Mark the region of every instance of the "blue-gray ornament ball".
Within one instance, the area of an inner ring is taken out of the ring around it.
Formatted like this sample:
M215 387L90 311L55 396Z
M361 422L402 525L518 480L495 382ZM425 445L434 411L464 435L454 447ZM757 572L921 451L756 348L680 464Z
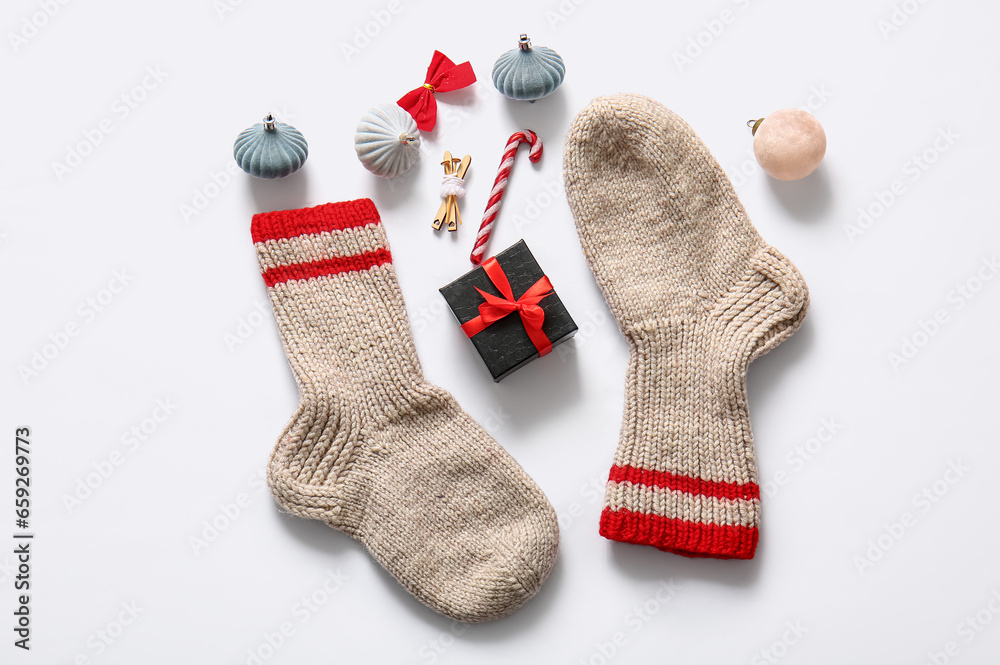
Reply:
M239 135L234 144L234 158L242 170L254 177L266 179L273 179L285 177L299 170L305 162L308 155L308 145L303 135L291 125L276 120L269 114L263 121L248 128Z
M495 87L508 98L526 101L534 101L553 93L562 83L565 76L565 65L560 55L550 48L544 47L532 47L527 35L521 34L518 48L502 54L493 67L492 76Z

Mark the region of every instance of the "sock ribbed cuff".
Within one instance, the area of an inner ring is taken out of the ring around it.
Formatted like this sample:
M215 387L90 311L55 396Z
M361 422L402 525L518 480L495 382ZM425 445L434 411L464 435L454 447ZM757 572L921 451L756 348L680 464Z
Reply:
M722 322L712 333L686 321L663 321L626 329L632 343L627 379L625 413L620 443L607 483L600 533L611 540L648 545L687 556L748 559L754 556L760 512L760 499L743 383L744 359L750 352L750 334L730 335ZM754 325L759 316L743 317L746 307L733 317L739 329ZM721 342L731 338L741 343L733 346Z
M600 532L606 538L622 542L655 546L659 549L693 557L752 559L758 539L759 509L759 489L756 483L745 484L709 481L693 477L629 466L616 466L612 468L607 486L606 505L601 517Z
M252 238L258 249L262 275L268 287L285 282L363 270L391 262L391 256L380 225L380 218L374 205L368 198L353 201L330 203L310 208L270 212L254 215L251 229Z
M296 236L356 228L380 223L380 217L371 199L357 199L357 200L324 204L309 208L273 211L254 215L251 227L252 238L255 243L291 238Z

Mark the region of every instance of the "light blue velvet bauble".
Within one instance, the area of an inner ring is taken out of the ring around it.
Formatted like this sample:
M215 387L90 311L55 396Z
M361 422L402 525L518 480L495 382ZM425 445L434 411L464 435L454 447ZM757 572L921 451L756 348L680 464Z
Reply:
M527 35L521 35L518 48L504 53L495 63L492 74L494 84L499 91L507 97L516 100L534 101L553 93L564 80L565 66L561 56L552 49L545 47L532 47Z
M269 114L262 123L258 123L244 130L238 137L234 145L234 157L241 169L252 176L265 179L273 179L287 176L298 170L305 162L308 155L308 145L301 132L290 125L277 121Z
M396 177L408 171L419 158L421 140L417 125L413 118L396 103L385 103L369 109L361 118L354 137L356 153L359 159L366 169L378 176L388 178Z

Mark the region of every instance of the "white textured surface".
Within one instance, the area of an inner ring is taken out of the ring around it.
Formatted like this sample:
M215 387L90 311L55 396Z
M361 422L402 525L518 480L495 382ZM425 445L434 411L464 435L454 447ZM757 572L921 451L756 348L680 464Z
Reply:
M995 209L1000 8L989 2L844 2L835 7L787 0L696 3L511 2L501 6L431 2L285 3L227 0L160 4L9 1L3 8L0 73L7 133L0 175L0 269L4 290L0 433L9 443L0 459L0 544L13 542L13 428L28 424L34 438L33 650L26 654L12 647L12 545L0 546L0 661L46 663L254 663L247 650L259 651L263 663L506 663L530 656L530 662L704 662L781 663L926 662L990 663L1000 649L1000 569L993 483L1000 457L993 417L997 403L1000 230ZM626 350L584 262L561 189L561 140L572 118L594 95L638 91L662 101L689 121L728 171L761 235L796 262L810 285L813 306L801 331L750 370L749 391L763 491L760 547L753 562L696 560L606 541L596 533L603 485L618 438ZM513 618L489 626L455 626L415 602L352 541L324 526L279 515L260 476L275 438L296 405L296 391L269 311L248 231L253 212L371 196L385 220L425 372L455 395L537 479L563 518L561 561L541 593ZM508 134L525 126L540 133L547 150L538 166L519 155L490 248L494 252L524 237L582 328L575 340L495 386L436 291L463 271ZM424 137L422 161L403 180L383 181L364 171L354 154L353 134L361 112L418 86L435 47L459 62L470 59L483 84L470 91L440 95L439 129ZM828 153L817 174L795 184L768 180L753 160L747 120L786 106L809 107L827 129ZM310 143L304 170L283 181L251 181L232 164L232 140L269 110L298 127ZM523 33L564 56L568 76L560 91L534 104L507 102L488 83L493 61ZM428 228L440 202L441 154L473 155L457 238ZM112 456L121 463L70 511L63 499ZM26 384L17 371L53 338L68 343ZM60 181L52 167L85 140L98 144ZM45 5L55 14L23 44L10 42L34 16ZM207 521L227 522L217 539L195 552ZM114 628L123 604L143 610L120 634ZM367 26L374 35L356 54L342 51ZM879 541L891 547L871 566L857 564Z

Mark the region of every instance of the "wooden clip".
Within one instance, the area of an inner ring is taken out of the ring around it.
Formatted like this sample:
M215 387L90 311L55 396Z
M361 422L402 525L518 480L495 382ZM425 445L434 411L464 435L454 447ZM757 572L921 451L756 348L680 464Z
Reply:
M442 203L432 223L433 230L439 230L446 219L449 207L449 199L452 197L447 197ZM453 175L454 169L453 159L450 151L446 151L444 155L444 160L440 163L443 165L445 175Z
M453 193L445 196L432 224L432 229L439 230L443 224L447 222L447 229L452 232L457 231L458 225L462 223L457 198ZM467 155L461 159L453 158L450 151L446 151L442 163L444 170L445 176L454 176L464 180L467 171L471 163L471 156Z
M448 231L453 232L457 231L458 225L462 223L461 217L456 197L452 196L452 211L448 219ZM457 159L453 161L459 161L459 166L454 174L459 178L464 180L467 171L471 163L471 155L465 155L460 161Z

